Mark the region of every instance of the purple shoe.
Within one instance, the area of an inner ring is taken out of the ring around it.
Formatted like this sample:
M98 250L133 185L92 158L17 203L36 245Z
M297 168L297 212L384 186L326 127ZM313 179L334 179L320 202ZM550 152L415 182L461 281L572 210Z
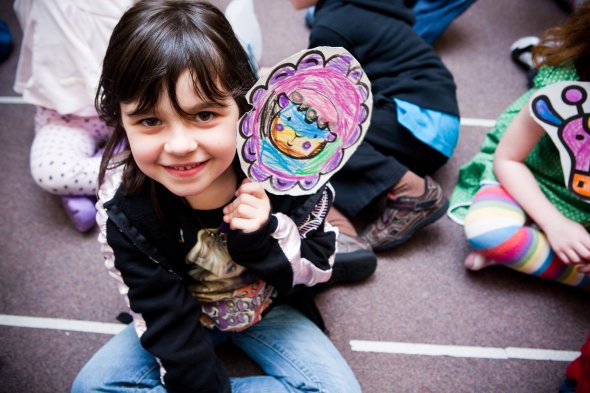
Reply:
M68 216L77 230L83 233L88 231L96 225L96 210L95 206L96 200L94 197L86 196L62 196L61 198L63 206Z

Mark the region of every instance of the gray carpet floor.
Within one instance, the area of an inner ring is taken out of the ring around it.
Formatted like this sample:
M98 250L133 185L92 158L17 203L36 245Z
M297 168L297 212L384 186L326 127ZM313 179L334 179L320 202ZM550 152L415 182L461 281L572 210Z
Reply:
M524 359L505 348L551 350L570 356L578 351L590 330L590 297L572 288L523 275L497 266L473 274L461 266L468 251L462 228L446 217L421 231L406 245L380 255L375 275L362 283L331 288L317 298L333 340L350 364L366 393L399 392L556 392L568 361L552 359L550 351L538 351L540 358ZM105 269L96 239L97 230L81 235L70 224L57 197L44 192L35 185L29 173L28 156L33 136L33 107L10 99L17 96L12 90L21 34L9 1L0 1L0 18L7 22L15 37L16 48L9 59L0 65L0 146L4 149L0 159L2 170L0 194L0 392L66 392L79 369L111 336L110 328L118 329L116 315L126 307ZM512 42L525 35L536 35L565 19L568 14L553 0L480 0L454 22L434 46L455 77L463 121L459 145L452 160L434 176L450 195L459 168L476 153L487 130L502 110L526 90L526 74L511 61L508 50ZM285 0L254 0L263 35L262 66L269 66L306 47L309 32L304 23L302 11L294 11ZM219 351L232 375L246 375L257 370L250 360L230 346ZM218 0L213 2L223 8L229 1ZM406 343L407 353L394 343ZM492 358L498 349L505 358ZM476 347L472 352L460 352L467 347ZM376 349L368 347L369 342L376 342Z

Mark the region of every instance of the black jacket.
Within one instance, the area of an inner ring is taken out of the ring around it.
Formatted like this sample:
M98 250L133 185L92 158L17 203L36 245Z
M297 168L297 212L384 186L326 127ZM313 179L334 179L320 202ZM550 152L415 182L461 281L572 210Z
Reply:
M189 205L158 184L151 190L147 185L138 196L124 197L124 186L116 188L111 181L111 191L100 190L99 196L109 195L109 199L99 200L99 207L103 200L104 209L99 209L98 218L107 266L114 266L112 273L120 276L128 290L127 295L131 309L145 324L145 330L140 338L142 346L157 358L166 372L164 379L168 392L230 392L229 379L214 351L207 329L199 324L201 306L186 288L193 281L187 274L185 255L196 244L196 235L200 225ZM312 263L318 271L332 271L328 261L335 251L335 232L324 229L324 222L302 235L301 228L313 209L321 201L330 205L333 198L331 187L324 187L314 195L297 197L269 195L273 213L267 225L256 232L247 234L231 231L228 236L228 247L233 260L257 275L275 288L279 294L273 305L287 300L299 308L323 329L323 323L307 286L299 285L293 286L294 271L277 240L270 236L278 226L277 213L283 213L298 226L301 237L300 256ZM203 217L220 225L222 214L220 210L216 212L208 211ZM159 202L160 217L151 199L153 191ZM202 222L209 228L211 223Z
M458 116L459 112L455 94L456 87L452 76L432 47L422 40L412 28L415 18L411 7L414 1L394 0L320 0L316 6L314 22L310 36L309 47L326 46L344 47L358 60L371 82L375 106L382 100L390 101L394 97L410 102L422 107Z

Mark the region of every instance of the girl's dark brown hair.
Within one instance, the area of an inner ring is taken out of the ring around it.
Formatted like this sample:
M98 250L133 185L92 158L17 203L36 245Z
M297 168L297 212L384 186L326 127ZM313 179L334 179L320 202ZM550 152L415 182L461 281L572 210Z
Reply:
M585 2L578 6L566 22L559 26L547 30L542 37L540 43L533 48L533 55L535 60L535 64L538 68L543 65L555 66L564 65L569 63L574 65L581 80L586 81L590 81L590 2Z
M136 194L147 181L154 183L140 171L131 154L123 161L116 163L110 162L119 149L129 149L128 142L122 123L120 108L120 103L137 102L137 112L149 111L156 107L159 98L163 93L168 95L175 110L184 116L188 115L181 110L176 93L176 83L182 72L188 69L192 77L196 93L202 99L219 103L230 97L235 100L242 114L249 109L245 96L248 90L256 82L246 54L221 11L209 3L192 0L144 0L137 3L124 14L114 29L107 48L95 102L100 117L113 129L113 133L106 145L99 172L99 185L103 182L107 170L114 166L125 165L123 179L128 195Z

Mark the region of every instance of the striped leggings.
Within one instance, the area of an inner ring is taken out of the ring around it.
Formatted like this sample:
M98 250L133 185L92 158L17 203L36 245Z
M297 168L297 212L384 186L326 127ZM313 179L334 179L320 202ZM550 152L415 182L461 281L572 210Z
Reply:
M551 248L544 233L534 226L529 225L526 214L517 202L499 185L485 185L478 191L466 216L464 226L468 242L474 250L495 263L503 265L518 271L584 289L590 291L590 275L578 273L575 265L565 264L557 257Z

